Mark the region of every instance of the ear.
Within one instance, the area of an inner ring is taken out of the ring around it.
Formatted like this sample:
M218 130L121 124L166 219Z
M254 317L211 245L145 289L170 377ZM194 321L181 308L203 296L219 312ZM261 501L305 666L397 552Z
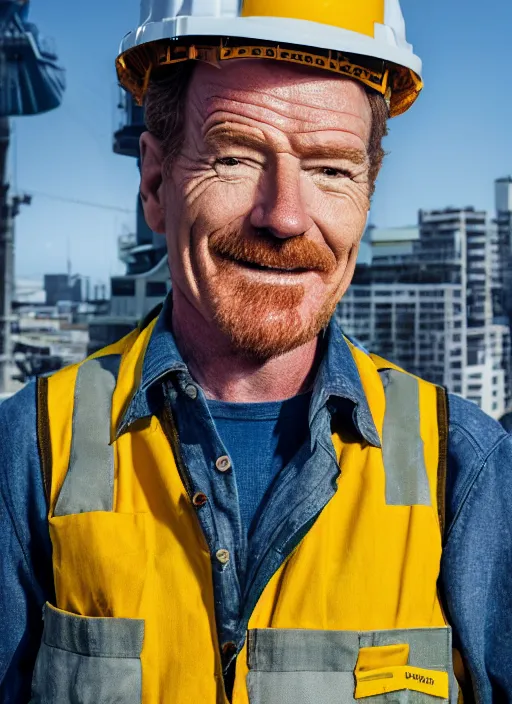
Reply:
M140 191L146 223L154 233L165 234L165 214L163 188L163 159L160 141L147 131L140 136L141 172L141 180Z

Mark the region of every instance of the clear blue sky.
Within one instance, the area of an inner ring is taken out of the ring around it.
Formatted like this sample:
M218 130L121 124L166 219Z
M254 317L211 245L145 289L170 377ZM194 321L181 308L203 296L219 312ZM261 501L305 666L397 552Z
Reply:
M507 0L402 0L410 41L424 61L425 90L415 107L406 115L393 120L385 148L390 152L378 184L372 218L377 225L388 226L415 223L418 208L472 205L493 210L493 179L512 173L512 50L511 46L512 2ZM18 189L101 203L134 210L138 181L135 160L112 154L112 134L118 122L114 60L121 37L135 25L139 14L139 0L31 0L31 17L45 34L55 37L62 63L66 66L68 87L62 108L48 115L18 119L15 124L15 146L12 151L13 180ZM124 271L116 255L117 236L134 225L134 215L63 203L35 195L32 206L25 208L17 221L17 275L27 277L65 270L68 245L75 272L106 280L110 274Z

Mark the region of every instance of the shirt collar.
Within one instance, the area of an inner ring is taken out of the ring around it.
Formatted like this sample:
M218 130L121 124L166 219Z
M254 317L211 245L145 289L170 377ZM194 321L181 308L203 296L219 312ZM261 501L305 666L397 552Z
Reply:
M178 349L169 323L171 319L172 301L170 294L165 301L162 309L159 314L145 352L142 369L141 381L119 422L117 429L116 438L123 434L135 421L151 416L152 412L150 407L148 391L167 375L179 372L187 372L187 368Z
M372 446L381 447L381 442L362 384L356 363L340 327L333 317L326 330L324 336L324 355L319 368L315 382L310 417L311 419L326 403L335 406L337 399L348 400L354 404L352 419L356 430Z
M324 351L315 382L310 413L310 419L325 405L337 399L347 399L355 405L352 417L355 428L364 439L373 446L380 447L380 438L373 419L354 358L338 324L332 319L325 332L323 343ZM141 382L120 421L117 432L117 437L127 430L131 424L138 420L152 415L148 397L149 390L165 377L173 373L189 373L177 347L169 322L171 318L172 300L170 294L164 304L151 335L145 354L142 369Z

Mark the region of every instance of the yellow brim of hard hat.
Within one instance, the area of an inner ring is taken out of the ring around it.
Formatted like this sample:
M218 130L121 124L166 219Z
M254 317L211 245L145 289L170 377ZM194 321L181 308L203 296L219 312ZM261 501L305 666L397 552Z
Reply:
M391 117L397 116L405 112L415 101L424 86L421 78L411 69L368 57L349 55L334 51L323 51L313 48L309 49L290 45L269 43L245 44L243 40L219 42L217 45L205 43L205 37L185 43L181 40L172 40L166 39L140 45L126 51L115 61L119 82L133 97L137 104L142 106L152 73L157 69L190 60L198 60L213 64L230 59L255 58L275 60L314 67L359 81L381 94L387 99Z

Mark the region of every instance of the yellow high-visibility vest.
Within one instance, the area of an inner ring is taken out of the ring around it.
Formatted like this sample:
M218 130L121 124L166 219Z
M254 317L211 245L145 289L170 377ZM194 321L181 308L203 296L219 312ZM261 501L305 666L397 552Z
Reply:
M226 704L221 653L216 629L211 557L196 514L200 508L189 494L172 450L172 429L166 416L136 423L115 440L118 423L139 384L143 360L154 322L80 364L63 369L39 385L39 441L48 475L49 511L56 603L44 608L44 632L33 680L33 703L138 704ZM414 703L458 702L458 688L453 674L451 636L436 592L443 541L438 500L438 470L445 460L446 423L443 391L349 344L383 448L374 447L336 428L332 437L340 468L337 491L307 533L265 586L250 618L245 646L238 656L232 702L236 704L342 704L353 701Z

